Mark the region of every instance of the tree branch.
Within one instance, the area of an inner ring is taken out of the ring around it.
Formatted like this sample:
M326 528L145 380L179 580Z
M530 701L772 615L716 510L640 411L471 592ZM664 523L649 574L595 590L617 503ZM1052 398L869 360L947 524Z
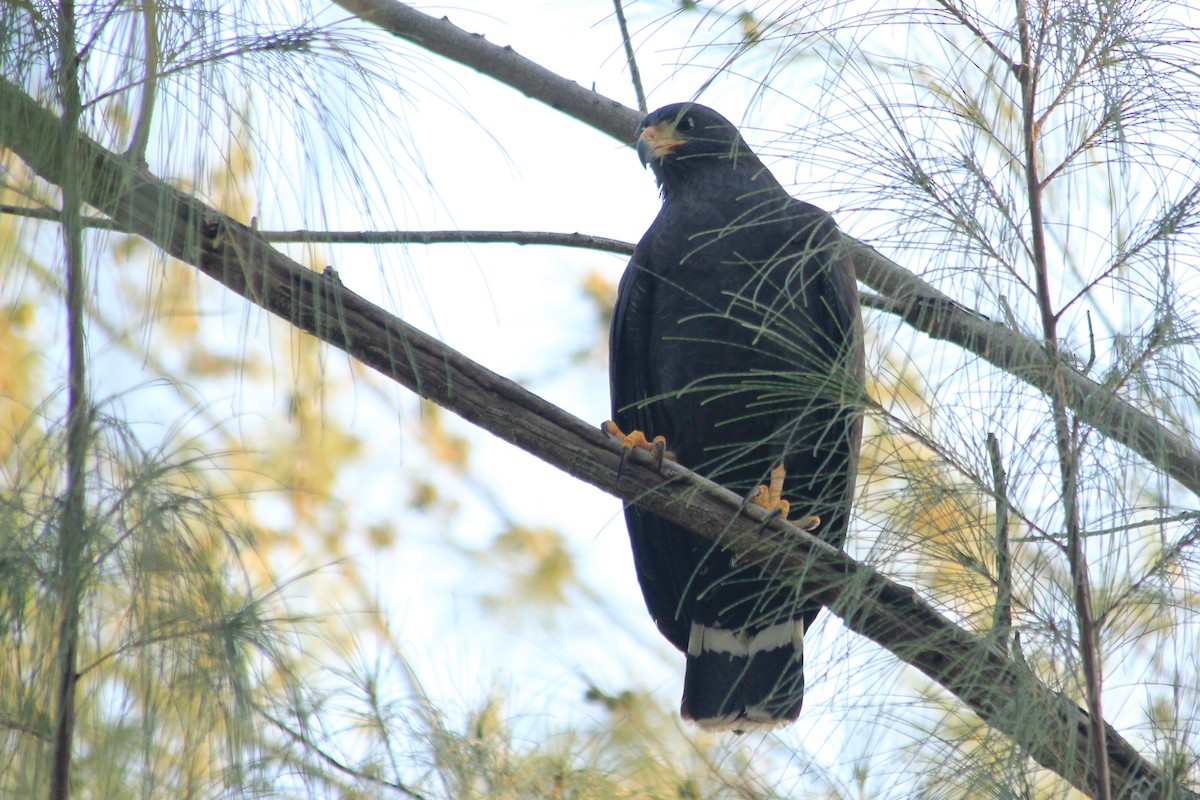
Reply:
M521 245L545 245L588 249L631 256L634 248L632 244L618 240L576 232L568 233L533 231L446 230L442 231L323 231L296 230L292 231L259 231L263 239L275 243L386 244L502 243Z
M145 76L142 82L138 114L126 156L135 161L144 162L148 145L157 97L159 64L161 57L161 50L159 34L159 0L142 0L141 9L144 25L144 43L145 51L143 62Z
M640 113L586 89L516 54L511 48L490 44L482 36L462 31L444 18L438 20L392 0L337 0L342 7L397 36L496 79L632 147ZM850 239L858 280L892 301L889 310L929 336L955 344L1050 395L1058 364L1045 353L1041 343L998 323L984 320L964 309L933 286L864 243ZM1154 418L1065 364L1057 372L1065 387L1066 403L1081 421L1135 452L1195 494L1200 495L1200 450Z
M82 135L77 142L83 199L127 230L150 240L167 254L191 264L226 287L488 431L573 476L694 531L771 570L801 581L806 591L842 618L850 629L873 640L951 691L988 723L1013 739L1036 761L1088 793L1097 789L1087 750L1088 716L1070 698L1052 691L987 640L956 626L907 588L781 520L769 518L755 506L743 513L741 497L668 461L659 473L640 452L632 455L618 479L619 445L598 430L389 314L343 287L336 278L311 271L274 250L258 233L196 200ZM0 78L0 144L11 148L32 170L50 183L60 183L69 153L52 144L61 121L6 80ZM1197 797L1146 761L1116 730L1104 723L1105 742L1115 796L1126 798Z
M637 64L635 52L621 0L614 0L615 13L622 39L626 55L627 65L630 72L630 76L638 103L638 111L645 116L649 111L646 98Z
M554 246L587 249L632 257L635 245L619 240L576 232L473 230L394 230L390 231L260 230L260 234L264 240L274 243L325 244L502 244ZM61 222L64 216L57 210L20 204L0 203L0 215L7 214L32 219ZM89 229L118 230L110 218L96 216L84 216L81 224Z
M91 412L88 388L85 318L87 279L84 258L82 211L84 200L81 160L77 152L82 109L76 36L76 12L73 0L60 0L58 7L58 94L63 110L62 119L51 117L53 127L45 131L60 152L62 171L58 184L61 188L61 231L64 247L68 374L66 479L58 533L58 590L59 612L55 733L51 758L49 800L68 800L71 793L71 770L74 752L79 672L80 609L83 601L88 530L86 495L87 464L91 441Z
M991 432L987 432L986 443L992 473L995 510L995 558L997 590L993 615L992 636L1002 646L1007 647L1012 625L1012 598L1011 557L1008 538L1008 511L1007 478L1004 468L998 438Z

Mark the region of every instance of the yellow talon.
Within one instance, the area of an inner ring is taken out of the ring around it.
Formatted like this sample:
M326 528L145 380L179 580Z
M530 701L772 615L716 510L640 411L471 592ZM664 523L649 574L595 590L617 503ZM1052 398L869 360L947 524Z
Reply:
M754 497L754 502L761 507L770 512L778 511L779 515L786 520L790 505L788 501L782 499L783 482L787 472L782 464L772 470L769 485L760 485Z
M783 465L778 465L772 470L769 484L760 485L755 494L753 502L769 512L777 513L779 517L786 521L790 510L790 502L782 498L783 486L787 471ZM821 518L817 515L808 515L797 520L793 524L810 533L816 530L821 524Z
M656 452L661 449L665 449L666 438L662 436L655 436L653 440L648 440L643 432L639 430L635 430L623 437L622 445L627 448L631 449L635 447L647 450L652 452Z
M626 435L613 421L606 421L600 426L603 432L622 440L622 446L627 449L640 448L655 453L665 452L666 439L662 435L656 436L650 441L641 430L635 430Z
M635 448L646 450L655 456L660 470L664 459L675 457L666 449L666 439L661 434L649 440L642 431L638 430L625 434L612 420L601 423L601 430L609 435L621 440L621 445L624 449L618 471L618 478L622 471L627 454Z

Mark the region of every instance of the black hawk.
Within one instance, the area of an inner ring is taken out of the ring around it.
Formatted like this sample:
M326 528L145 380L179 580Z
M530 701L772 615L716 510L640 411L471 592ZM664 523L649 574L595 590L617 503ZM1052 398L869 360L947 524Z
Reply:
M614 421L604 427L631 447L648 448L786 515L789 502L801 525L839 549L845 540L854 488L860 438L863 371L862 341L854 273L833 218L814 206L791 198L723 116L701 105L686 102L658 109L642 121L636 150L655 175L663 197L662 209L638 245L621 281L611 328L610 375ZM630 504L625 512L638 578L648 609L662 634L687 656L681 714L703 728L740 730L789 724L799 716L804 688L802 642L821 605L798 594L798 576L770 577L755 564L739 564L730 553L702 537Z

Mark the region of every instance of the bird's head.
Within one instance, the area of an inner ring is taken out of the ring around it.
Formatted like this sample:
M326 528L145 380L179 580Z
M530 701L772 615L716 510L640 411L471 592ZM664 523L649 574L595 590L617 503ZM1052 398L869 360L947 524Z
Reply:
M663 107L647 115L638 129L637 152L642 163L651 167L659 183L665 189L678 178L716 167L728 170L737 168L740 162L759 163L733 124L716 111L696 103L678 103Z

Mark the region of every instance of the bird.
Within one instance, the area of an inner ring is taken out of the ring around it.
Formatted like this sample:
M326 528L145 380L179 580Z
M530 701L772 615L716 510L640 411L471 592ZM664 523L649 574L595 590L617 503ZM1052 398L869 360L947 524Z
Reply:
M613 417L601 426L627 448L641 447L716 481L782 516L799 510L798 524L836 548L843 547L851 514L861 434L864 376L862 335L854 268L833 216L788 194L725 116L696 102L670 104L647 115L638 127L637 153L657 178L662 208L638 244L620 282L610 330L610 383ZM803 639L822 606L799 591L800 575L773 575L699 535L629 503L624 511L637 577L648 610L661 634L687 656L680 716L706 730L747 731L783 727L799 718L804 692Z

